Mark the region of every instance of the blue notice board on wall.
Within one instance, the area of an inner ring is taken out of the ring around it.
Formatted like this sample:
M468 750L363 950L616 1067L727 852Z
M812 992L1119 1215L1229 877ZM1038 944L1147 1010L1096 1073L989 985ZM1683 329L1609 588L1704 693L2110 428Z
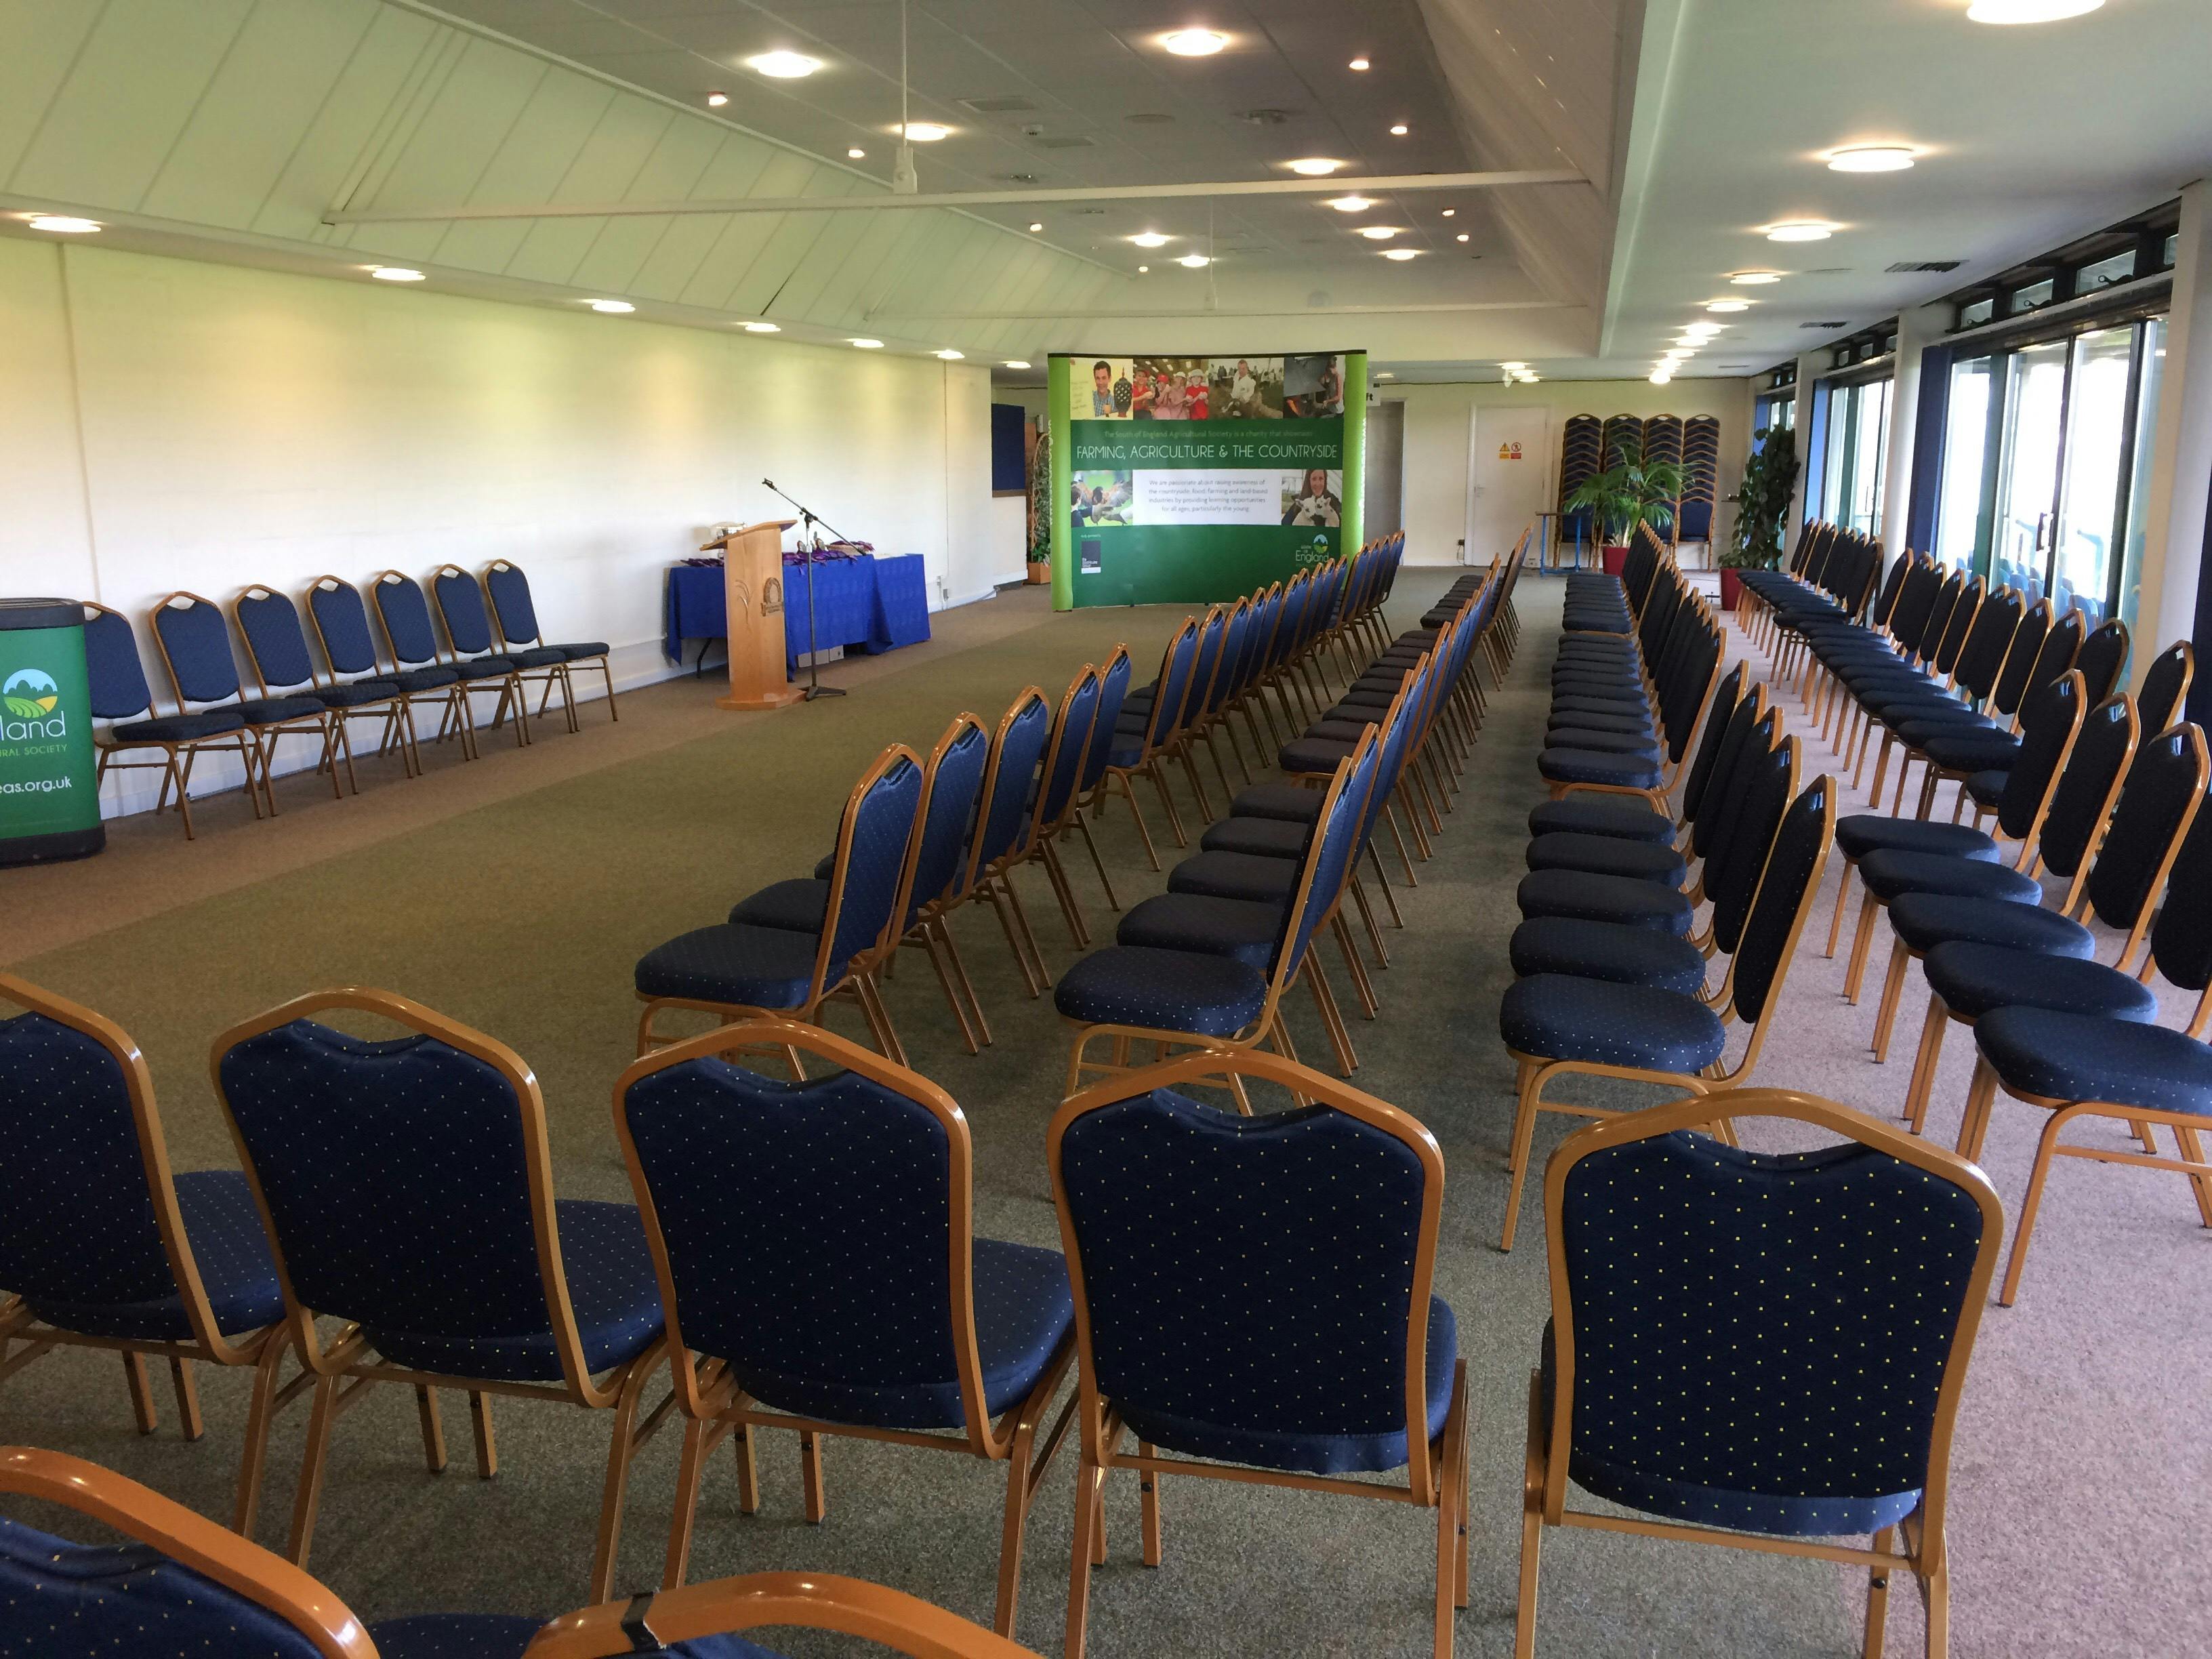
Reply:
M1024 442L1025 410L1021 405L994 403L991 409L992 465L992 488L994 493L1024 491L1027 486Z

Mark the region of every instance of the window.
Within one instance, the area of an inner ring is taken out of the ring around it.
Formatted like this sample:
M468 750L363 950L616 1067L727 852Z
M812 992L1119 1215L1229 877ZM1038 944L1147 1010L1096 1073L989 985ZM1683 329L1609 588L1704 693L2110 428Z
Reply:
M1995 301L1994 296L1985 296L1961 307L1959 311L1957 326L1961 329L1975 326L1990 321L1994 315Z
M1881 533L1887 434L1893 380L1885 379L1829 388L1820 503L1820 515L1840 526L1878 538Z
M2157 410L2166 356L2166 318L2157 316L2144 325L2132 447L2134 453L2123 515L2124 526L2121 538L2123 552L2118 611L2132 632L2136 627L2141 571L2145 538L2145 516L2138 505L2148 498Z
M2055 289L2054 279L2045 277L2039 281L2014 289L2008 297L2008 312L2011 314L2019 314L2043 306L2052 299Z
M2136 249L2130 248L2108 258L2083 266L2075 273L2075 289L2076 295L2083 295L2114 283L2129 280L2135 275Z
M1952 364L1947 406L1942 469L1937 508L1935 552L1944 562L1960 568L1972 568L1988 534L1988 506L1984 491L1991 416L1994 410L1993 377L1997 359L1985 356Z

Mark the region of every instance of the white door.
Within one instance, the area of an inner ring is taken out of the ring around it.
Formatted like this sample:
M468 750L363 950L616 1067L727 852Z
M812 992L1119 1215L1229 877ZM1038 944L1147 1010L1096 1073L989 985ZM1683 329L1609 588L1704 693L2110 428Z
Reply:
M1480 565L1510 550L1534 514L1550 507L1550 410L1547 407L1527 405L1477 405L1472 422L1466 543L1461 551L1461 562Z

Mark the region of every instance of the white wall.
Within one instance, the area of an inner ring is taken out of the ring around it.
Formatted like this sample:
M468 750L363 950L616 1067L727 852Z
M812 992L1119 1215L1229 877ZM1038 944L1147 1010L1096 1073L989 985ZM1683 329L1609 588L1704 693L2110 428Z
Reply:
M710 524L784 516L759 480L766 476L885 555L922 554L933 605L991 587L988 371L973 364L808 346L607 317L43 242L0 240L0 591L94 598L140 620L155 599L182 587L223 603L257 580L296 594L325 571L357 580L388 566L421 576L447 560L471 570L506 556L528 569L546 636L611 640L618 684L638 684L670 672L659 651L664 568L695 549ZM149 654L149 679L167 708L166 679Z
M1644 380L1553 381L1510 386L1494 382L1390 385L1382 390L1382 401L1406 404L1405 470L1406 560L1409 564L1449 564L1458 562L1460 540L1466 533L1469 447L1474 411L1478 405L1540 405L1549 408L1552 451L1544 462L1555 486L1560 434L1566 418L1576 414L1715 416L1720 420L1720 472L1717 495L1723 498L1735 490L1748 450L1753 395L1749 380L1698 378L1655 386ZM1723 540L1732 508L1718 507L1714 534ZM1468 562L1482 562L1505 549L1469 549Z

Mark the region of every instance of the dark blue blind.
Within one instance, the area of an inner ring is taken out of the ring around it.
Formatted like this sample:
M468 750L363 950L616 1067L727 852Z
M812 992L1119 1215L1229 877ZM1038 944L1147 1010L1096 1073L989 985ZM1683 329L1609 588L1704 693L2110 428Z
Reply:
M1024 441L1025 411L1020 405L994 403L991 406L992 464L992 487L994 492L1025 489L1027 483Z

